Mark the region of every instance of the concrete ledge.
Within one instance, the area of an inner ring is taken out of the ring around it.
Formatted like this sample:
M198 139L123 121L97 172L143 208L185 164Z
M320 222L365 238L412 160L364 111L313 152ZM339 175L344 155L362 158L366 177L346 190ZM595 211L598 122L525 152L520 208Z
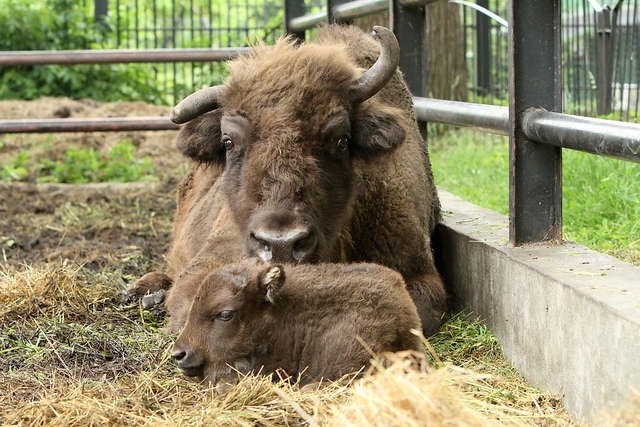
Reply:
M468 309L484 320L502 344L505 356L534 386L564 395L566 408L579 419L591 419L609 404L620 403L628 398L630 389L640 390L640 268L573 243L556 246L540 245L513 247L508 244L508 219L504 216L464 201L444 191L439 192L445 216L434 237L438 267L444 276L455 307Z

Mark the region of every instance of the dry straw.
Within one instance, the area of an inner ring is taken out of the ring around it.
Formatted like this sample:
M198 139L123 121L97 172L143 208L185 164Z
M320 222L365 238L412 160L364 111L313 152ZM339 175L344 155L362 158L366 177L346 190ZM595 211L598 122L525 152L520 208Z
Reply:
M113 287L98 281L81 280L80 274L81 266L71 266L64 262L60 265L47 265L43 268L36 268L26 265L23 270L18 271L7 269L0 271L0 320L5 321L14 319L18 317L50 317L59 313L69 316L78 316L86 314L114 297Z

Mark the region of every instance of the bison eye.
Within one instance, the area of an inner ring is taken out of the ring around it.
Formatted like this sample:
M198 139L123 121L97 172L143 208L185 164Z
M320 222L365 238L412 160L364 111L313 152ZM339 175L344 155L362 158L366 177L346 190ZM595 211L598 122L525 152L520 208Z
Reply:
M226 150L229 151L233 149L234 145L234 144L231 138L227 135L224 135L222 139L222 143L223 143Z
M225 321L229 321L234 317L235 311L231 310L225 310L221 312L216 316L216 320Z
M339 138L336 144L337 146L338 151L343 152L347 150L349 146L350 138L350 137L345 135Z

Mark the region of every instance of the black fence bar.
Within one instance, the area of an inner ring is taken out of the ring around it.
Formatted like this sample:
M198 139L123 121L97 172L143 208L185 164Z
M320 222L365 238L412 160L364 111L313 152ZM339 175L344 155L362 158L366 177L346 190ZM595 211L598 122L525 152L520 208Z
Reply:
M551 111L561 111L561 47L560 43L561 27L560 0L551 0L538 2L511 0L509 4L510 24L509 30L510 80L509 108L510 114L510 242L515 245L531 242L550 241L560 241L562 236L561 148L540 144L528 140L522 129L523 112L530 107L538 106Z
M202 48L195 49L159 49L137 50L82 50L60 51L0 51L0 66L39 65L67 65L90 64L137 63L191 62L204 62L229 60L249 51L249 48L218 48L214 49Z
M293 23L302 16L305 12L304 0L285 0L284 3L285 31L289 34L294 36L300 40L304 40L305 36L304 28L296 28ZM309 28L323 21L322 17L321 19L308 27ZM326 14L325 12L324 19L326 19Z
M509 118L508 107L462 102L419 97L415 97L413 103L417 119L421 121L442 123L459 126L469 126L478 127L497 134L508 135L509 123Z
M10 120L0 120L0 134L9 133L37 133L60 132L93 132L116 131L145 131L174 130L179 129L179 126L170 121L169 117L122 117L118 118L78 118L56 119L32 119Z
M99 23L104 24L105 19L108 14L108 0L94 0L94 18L95 22Z
M526 111L523 117L522 124L523 130L527 138L545 144L587 152L599 155L603 155L640 163L640 125L635 124L549 112L541 109L533 108Z
M426 28L425 10L424 6L408 7L401 4L399 0L392 0L392 11L391 20L393 32L396 36L401 47L400 52L399 65L400 69L403 73L408 86L411 92L415 96L425 96L427 93L427 68L426 53L427 49L425 44Z
M327 0L326 5L327 3L326 11L327 9L327 19L330 24L336 23L351 24L353 19L341 19L333 14L337 7L344 4L349 3L349 0Z
M332 10L332 15L334 20L344 22L355 18L377 13L388 10L389 4L389 0L356 0L334 6ZM302 32L328 20L328 14L326 10L325 11L293 17L288 20L287 25L288 31L293 32ZM293 0L286 0L288 2Z
M491 29L491 24L488 16L476 10L475 14L476 18L476 49L477 53L476 66L476 73L478 92L479 95L486 96L491 92L491 39L490 35ZM476 4L488 10L489 5L489 0L477 0Z
M613 50L614 44L613 37L614 33L613 28L615 24L617 13L617 8L613 10L607 5L603 9L595 12L596 32L596 54L597 58L596 65L597 107L597 114L604 115L611 113L612 109L612 93L613 69Z

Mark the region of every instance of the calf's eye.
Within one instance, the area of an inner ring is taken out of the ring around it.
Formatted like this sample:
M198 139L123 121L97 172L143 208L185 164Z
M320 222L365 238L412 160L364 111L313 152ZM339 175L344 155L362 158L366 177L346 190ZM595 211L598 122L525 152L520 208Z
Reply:
M216 320L225 321L229 321L234 317L235 311L231 310L225 310L221 312L216 316Z
M222 137L222 142L226 150L229 151L233 149L234 145L234 144L231 138L227 135L226 135Z
M347 150L349 146L350 138L346 135L339 138L336 144L337 146L338 151L343 152Z

